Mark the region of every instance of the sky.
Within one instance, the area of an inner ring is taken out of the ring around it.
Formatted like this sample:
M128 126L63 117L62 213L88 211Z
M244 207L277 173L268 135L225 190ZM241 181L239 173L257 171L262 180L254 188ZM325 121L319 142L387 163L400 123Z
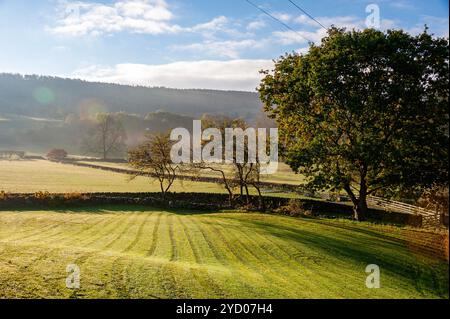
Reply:
M59 0L0 0L0 72L48 75L97 81L149 86L254 91L261 77L259 70L272 68L274 59L288 52L307 52L308 42L318 43L326 33L324 27L334 25L351 29L361 29L371 26L382 30L393 29L403 29L412 34L420 33L426 23L433 34L448 37L448 1L440 0L376 0L291 0L316 20L310 18L288 0L250 0L255 6L244 0L195 0L191 1L173 0L85 0L81 1ZM258 8L275 17L276 21Z

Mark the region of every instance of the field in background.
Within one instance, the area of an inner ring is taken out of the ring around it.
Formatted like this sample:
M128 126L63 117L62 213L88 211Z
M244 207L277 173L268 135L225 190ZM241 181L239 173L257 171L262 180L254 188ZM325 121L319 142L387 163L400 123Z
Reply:
M128 175L99 169L52 162L44 160L28 160L14 161L0 160L0 191L15 193L32 193L40 191L47 191L51 193L88 192L160 192L159 182L155 178L139 177L130 181ZM172 192L227 193L222 185L209 182L175 180L174 184L170 190ZM262 190L272 196L301 198L302 196L291 192L281 191L272 191ZM80 162L84 163L119 168L129 168L126 164L99 162ZM299 180L300 176L286 170L290 168L286 166L276 178L276 182L280 183L283 176L290 175L289 179L293 179L292 175ZM257 191L250 187L250 193L255 196ZM218 176L203 174L201 176Z
M261 181L266 182L283 184L294 185L300 185L303 179L301 175L295 174L292 170L287 164L283 163L279 163L277 173L268 175L261 175ZM127 169L131 169L126 163L117 163L97 161L78 161L81 163L114 168ZM200 176L220 178L222 177L221 173L208 170L202 170ZM214 166L223 170L229 174L233 168L229 165L218 165L214 165ZM189 173L184 172L180 173L184 175L189 175Z
M86 210L0 212L0 298L50 298L54 297L73 298L213 298L221 297L236 298L448 298L448 264L428 258L410 249L410 231L386 226L375 226L363 223L314 219L305 219L246 213L223 213L201 214L193 212L165 211L153 211L140 206L93 208ZM81 290L69 290L65 286L67 264L77 264L81 269ZM381 270L381 289L368 289L365 285L366 276L365 267L369 264L378 264Z
M144 177L140 177L132 181L128 181L128 176L123 174L89 168L77 167L70 165L56 163L43 160L28 160L24 161L0 161L0 191L19 193L24 193L42 191L47 191L53 193L76 192L160 192L159 184L156 179ZM213 183L182 181L176 180L171 190L175 192L202 192L221 193L225 192L222 186Z

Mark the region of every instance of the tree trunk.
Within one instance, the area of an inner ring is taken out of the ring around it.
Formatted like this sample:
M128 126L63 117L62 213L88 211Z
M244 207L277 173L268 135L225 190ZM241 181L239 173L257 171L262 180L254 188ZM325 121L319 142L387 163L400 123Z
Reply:
M249 190L247 184L245 184L246 198L246 204L248 205L250 203L249 194Z
M162 200L165 201L165 197L166 193L164 187L164 182L162 181L160 181L160 185L161 195Z
M358 221L362 221L366 220L367 216L367 211L368 209L366 199L362 199L361 196L356 205L355 205L353 209L354 215L354 219Z
M361 187L360 191L359 198L357 198L351 189L349 185L345 185L344 188L347 193L349 196L353 204L353 218L358 221L362 221L366 220L367 212L368 209L367 204L367 190L365 186L365 185Z
M264 212L266 210L264 198L263 198L260 188L255 184L253 184L254 188L256 189L258 193L259 203L259 209L260 209Z
M233 205L233 193L228 189L227 189L229 196L229 206L232 207Z
M367 189L366 178L367 170L365 166L363 166L361 172L361 177L359 195L358 201L356 206L354 210L354 218L359 221L363 221L366 220L367 210Z

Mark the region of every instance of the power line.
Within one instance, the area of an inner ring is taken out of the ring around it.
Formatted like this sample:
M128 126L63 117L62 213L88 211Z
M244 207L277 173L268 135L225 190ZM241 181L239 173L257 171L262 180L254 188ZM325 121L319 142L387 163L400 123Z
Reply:
M321 23L311 15L298 5L293 1L292 0L288 0L288 1L302 12L307 15L307 16L318 24L324 29L327 30L327 28Z
M286 28L292 31L297 34L301 37L306 40L310 43L312 43L314 42L310 40L288 25L265 10L262 8L258 6L249 0L246 0L247 4L248 3L268 16L274 20L281 24Z

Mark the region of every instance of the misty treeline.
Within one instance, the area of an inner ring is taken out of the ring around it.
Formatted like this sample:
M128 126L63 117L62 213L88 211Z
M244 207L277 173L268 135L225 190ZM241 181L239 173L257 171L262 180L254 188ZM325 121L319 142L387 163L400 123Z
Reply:
M0 148L16 148L31 152L44 153L53 148L62 148L72 154L77 154L103 157L101 146L98 141L101 137L102 116L106 114L113 124L109 127L110 131L105 134L108 138L116 133L114 126L118 125L123 129L121 141L125 147L111 149L108 155L110 157L123 157L126 152L126 148L135 146L142 141L146 132L164 132L172 128L180 126L192 126L192 118L164 112L149 113L145 116L141 116L122 112L114 113L104 113L100 112L85 118L73 113L66 116L65 120L57 121L50 121L41 119L18 117L14 117L0 122Z
M0 74L0 114L10 114L63 120L69 113L78 113L84 109L95 107L99 108L106 112L126 112L144 116L150 112L154 112L159 110L196 117L200 116L205 113L223 113L230 116L251 119L258 113L262 106L257 93L247 92L189 89L172 89L160 87L145 87L100 83L95 83L78 80L44 76L31 75L25 76L17 74Z
M87 115L72 113L68 114L63 120L54 120L21 116L0 116L0 149L15 149L44 154L53 148L63 149L72 154L76 154L112 158L124 158L127 150L136 146L144 141L146 133L165 133L176 127L191 129L194 117L160 111L148 113L144 116L122 112L110 113L99 112ZM262 127L273 127L273 121L268 119L261 110L250 123ZM101 134L102 124L100 118L106 114L112 122L108 132ZM103 134L108 140L122 129L119 140L112 143L105 141L109 146L102 145ZM105 156L105 146L108 152Z

